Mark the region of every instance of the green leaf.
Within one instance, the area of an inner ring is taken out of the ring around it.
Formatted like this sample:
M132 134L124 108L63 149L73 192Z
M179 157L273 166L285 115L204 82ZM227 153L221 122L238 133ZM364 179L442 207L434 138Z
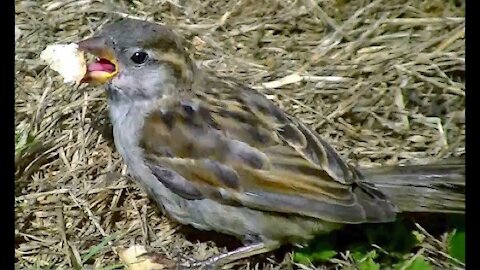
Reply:
M108 245L108 242L115 238L116 236L117 235L113 234L104 239L102 242L97 245L92 247L89 251L82 259L82 263L84 263L86 262L92 257L96 254L100 252L104 247Z
M35 137L25 132L20 132L15 135L15 155L19 155L23 153L23 151L29 148L34 146L36 144Z
M381 265L374 261L374 260L377 256L376 252L377 251L373 250L369 252L366 255L360 252L356 252L352 253L352 257L355 261L359 270L379 270Z
M333 250L321 250L323 251L318 251L314 253L311 255L312 261L317 262L324 262L328 261L332 258L337 255L337 252Z
M294 254L294 260L299 263L306 264L321 262L326 262L333 258L337 253L327 239L318 239L311 243L310 246L297 251Z
M465 232L463 231L456 231L451 237L449 243L449 253L452 257L461 261L461 262L465 262Z
M293 258L294 261L298 263L306 265L310 265L311 263L311 261L308 255L299 252L295 252Z
M429 262L421 255L419 255L411 262L407 262L402 266L405 267L404 270L431 270L433 269ZM406 267L404 266L407 264L408 264Z
M360 270L380 270L380 264L376 263L372 258L367 258L366 260L362 261L363 262L357 264L359 269Z

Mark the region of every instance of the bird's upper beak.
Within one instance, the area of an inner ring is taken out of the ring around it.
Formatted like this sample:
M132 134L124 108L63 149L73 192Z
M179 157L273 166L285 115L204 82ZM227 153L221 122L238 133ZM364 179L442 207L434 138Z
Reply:
M107 40L103 37L94 37L78 42L79 49L85 52L92 54L96 57L96 61L92 63L87 63L87 71L82 81L85 82L90 82L103 84L111 80L118 72L118 66L114 51L109 45L108 47Z

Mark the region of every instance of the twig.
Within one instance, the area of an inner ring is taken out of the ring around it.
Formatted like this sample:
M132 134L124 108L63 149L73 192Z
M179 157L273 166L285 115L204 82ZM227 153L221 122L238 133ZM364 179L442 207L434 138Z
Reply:
M458 89L448 85L446 85L433 79L423 75L413 70L408 70L402 66L400 65L395 65L394 67L399 70L403 72L414 76L437 87L442 89L446 89L449 92L456 95L465 96L465 92L460 89Z
M59 207L57 210L57 222L62 240L64 244L65 253L70 261L73 268L78 270L83 268L83 265L81 259L78 255L78 252L74 252L72 247L67 238L65 223L63 213L63 207Z
M382 23L386 24L395 25L424 25L428 24L449 23L461 23L465 22L465 18L463 17L447 17L445 18L393 18L384 20ZM370 19L366 19L365 21L366 23L370 23L374 20Z
M63 188L65 189L58 189L50 191L34 193L25 195L22 195L15 198L15 201L19 201L36 199L40 197L45 196L57 194L63 194L67 193L71 191L71 189ZM101 192L108 190L112 190L125 189L131 187L127 185L122 185L120 186L116 186L101 188L97 188L86 191L86 194L93 194Z
M458 39L463 38L465 34L465 28L463 27L464 28L460 29L454 34L449 38L441 42L440 44L434 52L437 53L442 51Z
M302 81L315 82L321 82L319 81L328 82L346 82L352 80L352 78L336 76L308 76L310 75L301 76L296 73L294 73L277 80L264 83L262 83L262 86L267 89L273 89L281 87L290 84L297 83Z

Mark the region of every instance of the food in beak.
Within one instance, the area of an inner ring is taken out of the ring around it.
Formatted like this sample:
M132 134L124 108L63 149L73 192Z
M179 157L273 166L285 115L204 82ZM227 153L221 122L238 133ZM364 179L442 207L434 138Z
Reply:
M48 64L50 68L58 72L64 79L64 83L79 83L84 77L87 71L86 63L83 52L79 51L78 45L74 43L68 44L56 44L48 45L45 50L41 52L40 58Z
M48 45L45 50L41 53L40 58L47 63L51 69L55 70L64 78L64 82L69 84L74 83L88 82L89 83L104 83L108 81L118 73L117 66L112 53L103 44L98 42L95 37L78 43L62 44L56 44ZM95 61L87 64L84 56L84 52L88 52L93 54L97 57Z

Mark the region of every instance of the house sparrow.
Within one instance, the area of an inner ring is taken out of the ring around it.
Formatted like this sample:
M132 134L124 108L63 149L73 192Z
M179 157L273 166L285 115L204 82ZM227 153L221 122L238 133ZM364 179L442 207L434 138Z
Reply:
M215 267L243 258L273 250L286 243L305 242L318 234L329 232L346 224L393 222L398 211L414 211L462 212L464 208L464 165L433 165L425 167L395 167L367 170L367 179L359 170L345 162L330 145L320 138L318 134L294 117L284 112L262 94L232 79L222 78L198 68L185 50L181 39L165 26L131 19L124 19L103 28L96 36L78 43L80 49L98 56L96 63L89 64L84 82L107 82L108 101L116 148L122 156L137 183L143 187L171 219L183 224L188 224L202 230L211 230L235 236L242 240L245 246L231 252L210 258L200 264Z

